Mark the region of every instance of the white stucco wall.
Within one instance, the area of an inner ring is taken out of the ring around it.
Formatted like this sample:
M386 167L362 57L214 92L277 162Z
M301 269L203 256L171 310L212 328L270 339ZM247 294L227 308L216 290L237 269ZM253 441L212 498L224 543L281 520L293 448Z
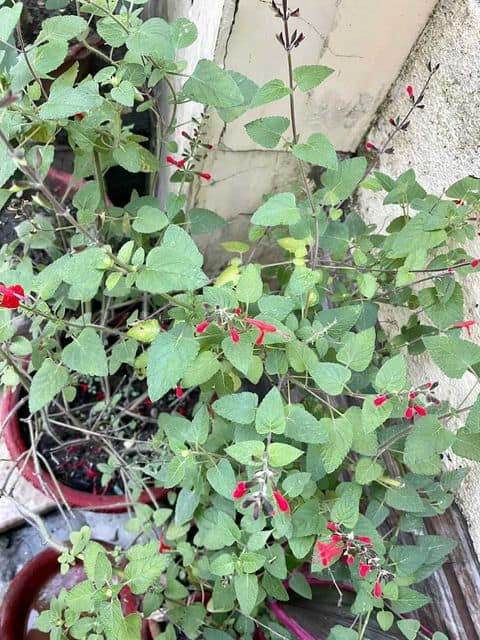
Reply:
M479 0L441 0L428 25L398 78L380 112L377 124L368 134L369 140L381 142L389 128L388 118L404 111L406 103L405 87L410 84L417 88L426 76L425 64L430 60L442 64L426 96L424 112L417 111L408 132L396 139L394 156L384 156L379 169L395 177L412 166L415 170L420 183L429 191L440 194L455 181L470 174L480 175L480 4ZM480 392L480 388L471 374L458 381L449 380L424 355L410 359L410 372L414 381L436 380L440 381L439 396L448 400L456 407L469 406ZM458 501L467 519L476 550L480 555L480 464L454 459L453 466L470 466L472 470L463 485ZM397 207L381 207L381 197L366 192L360 199L362 216L382 227L386 227L385 210L391 218L398 214ZM480 276L472 275L466 282L464 318L480 320L480 310L475 307L480 301ZM389 327L391 322L400 327L404 320L396 310L394 318L386 310L384 315ZM480 237L466 248L473 255L480 255ZM477 326L473 331L473 340L480 344L480 332ZM453 419L448 426L455 428L461 425Z

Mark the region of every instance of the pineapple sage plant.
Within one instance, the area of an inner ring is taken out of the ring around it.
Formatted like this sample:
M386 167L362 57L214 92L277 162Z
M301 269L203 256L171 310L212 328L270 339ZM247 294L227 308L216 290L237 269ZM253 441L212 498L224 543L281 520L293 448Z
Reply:
M131 517L127 527L138 536L130 549L109 551L91 539L88 528L73 534L69 546L49 539L59 550L62 573L81 559L87 580L53 598L37 625L54 640L138 640L148 624L158 638L173 640L180 631L192 640L290 636L269 613L269 600L287 601L292 592L311 599L310 575L355 588L354 623L323 630L331 640L365 640L373 627L412 639L427 637L413 612L429 601L414 585L434 573L455 545L450 539L426 534L423 520L446 512L468 469L446 470L441 460L445 451L480 461L480 402L470 393L461 409L441 399L445 389L434 379L411 384L406 365L426 351L447 379L480 375L480 347L469 339L474 319L464 318L462 284L480 267L480 260L463 247L475 237L480 198L480 180L470 176L432 195L418 183L413 168L394 178L376 170L379 156L394 152L395 136L407 134L411 117L420 117L437 67L429 63L423 88L409 88L385 142L368 142L362 154L341 161L324 133L303 137L294 106L298 93L316 91L333 70L317 65L295 66L295 52L303 41L297 9L284 0L258 6L278 22L279 78L258 87L254 80L201 59L190 75L181 56L198 36L190 20L143 19L144 0L47 0L51 14L32 43L22 37L22 2L0 1L0 204L17 221L16 238L2 246L0 264L0 347L2 384L17 391L17 418L29 445L24 455L61 481L85 482L85 491L129 494ZM298 183L280 193L267 193L250 220L247 238L228 238L229 263L207 274L196 239L226 225L220 214L188 207L187 189L193 182L216 180L202 169L203 156L214 152L203 125L212 110L229 123L255 107L288 103L290 117L271 116L249 121L244 133L260 146L292 154L298 166ZM356 211L355 194L360 189L373 190L398 212L384 231L364 222ZM125 206L114 205L106 181L112 167L149 176L144 194L133 190ZM50 186L49 176L59 139L71 149L73 160L72 190L60 195ZM98 70L83 72L77 60L59 70L71 46L82 43ZM147 112L155 133L149 145L126 121L126 115ZM393 307L409 314L400 331L382 329L381 314ZM176 106L189 101L205 106L204 117L178 123ZM119 601L123 588L138 596L138 611L125 612ZM174 166L170 192L158 195L159 171ZM156 97L160 91L170 96L170 115L161 112ZM467 421L456 433L447 426L461 412ZM278 251L273 263L261 259L265 245ZM149 505L136 501L142 490L151 491ZM177 127L185 144L180 150L172 140ZM154 487L166 489L163 501L155 499Z

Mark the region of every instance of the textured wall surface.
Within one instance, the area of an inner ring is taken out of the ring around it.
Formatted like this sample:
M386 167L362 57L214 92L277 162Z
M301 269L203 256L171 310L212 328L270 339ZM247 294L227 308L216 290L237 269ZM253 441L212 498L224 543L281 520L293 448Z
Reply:
M429 60L442 65L426 96L426 110L415 113L408 133L396 139L394 156L385 156L380 168L390 175L396 176L411 167L415 169L420 183L429 191L440 194L456 180L470 174L480 175L480 129L479 125L480 97L480 2L476 0L442 0L412 53L381 110L377 124L368 134L370 140L382 142L389 127L387 119L405 109L405 87L409 84L419 87L426 75L425 65ZM458 407L469 406L480 392L480 387L469 373L459 381L448 380L426 355L410 359L410 372L414 381L440 380L439 394ZM463 485L458 501L468 521L476 552L480 555L480 464L468 462L472 470ZM364 217L382 227L386 227L385 210L391 218L399 214L395 207L382 207L380 197L366 192L360 202ZM473 275L466 281L465 318L480 320L480 310L476 306L480 301L480 276ZM386 326L400 326L405 319L396 312L393 318L386 308L384 315ZM480 237L466 248L473 255L480 255ZM480 330L474 327L473 340L480 344ZM465 466L465 461L454 459L453 466ZM455 428L460 425L453 419L448 426Z

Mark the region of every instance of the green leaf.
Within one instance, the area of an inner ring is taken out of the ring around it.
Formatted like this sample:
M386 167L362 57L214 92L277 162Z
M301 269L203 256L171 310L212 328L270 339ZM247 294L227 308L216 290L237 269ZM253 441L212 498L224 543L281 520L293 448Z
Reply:
M247 374L251 365L253 353L253 345L248 335L242 334L238 343L234 343L228 335L222 342L222 348L225 356L232 365L239 371L245 375Z
M423 501L421 499L413 486L407 484L403 487L397 488L388 488L385 494L385 501L387 505L397 510L415 513L421 513L424 509Z
M135 88L133 84L127 80L123 80L119 85L112 88L110 94L112 99L117 102L127 107L133 107L134 103L135 92Z
M180 489L175 507L175 525L180 526L191 520L197 507L198 507L200 501L200 497L199 493L185 488Z
M236 83L229 74L212 61L203 59L199 61L192 75L186 82L181 92L183 96L195 102L220 108L224 108L235 107L243 104L244 98L239 88Z
M286 225L291 225L295 224L299 221L300 217L294 194L290 193L281 193L270 197L253 215L251 222L256 225L267 227L271 226Z
M227 499L232 500L232 495L236 485L236 477L232 466L228 460L222 458L216 466L208 469L206 476L209 483L217 493Z
M331 510L330 516L333 521L353 530L356 525L359 517L360 510L359 505L362 492L362 488L356 484L352 483L342 483L337 488L337 495L340 494L338 499L335 502Z
M298 158L314 165L325 167L329 169L337 169L338 163L335 149L329 140L322 134L312 134L308 139L307 143L299 144L294 145L292 150L294 155Z
M23 6L22 2L17 2L11 7L4 7L0 8L0 41L4 42L8 42L20 18L22 12Z
M372 360L375 344L375 330L373 327L359 333L350 333L342 338L342 346L337 354L337 360L353 370L359 372L364 371L368 366Z
M240 566L243 573L254 573L260 569L265 563L265 558L263 555L249 551L246 551L240 556L239 561Z
M350 197L363 177L367 168L367 162L364 157L360 157L342 161L338 164L338 168L329 169L322 174L321 181L324 187L315 194L315 199L318 199L322 204L330 206L335 206Z
M264 398L261 402L256 412L255 425L256 431L260 434L264 434L273 433L280 434L285 431L286 421L282 397L280 392L277 387L273 387Z
M471 433L465 428L461 428L456 434L452 446L452 450L454 454L467 459L480 462L480 433Z
M360 293L367 298L370 299L374 296L378 286L378 283L376 279L372 274L368 273L361 273L358 277L357 281L358 283Z
M275 79L268 82L259 89L255 95L250 105L250 108L261 106L281 99L291 94L291 89L285 85L285 83L281 80Z
M290 405L287 410L287 414L285 434L287 437L300 442L315 444L326 442L328 438L327 433L322 428L320 421L316 419L313 415L308 412L300 405Z
M56 16L47 18L42 21L42 28L37 38L37 42L42 42L45 40L51 40L55 41L60 40L69 40L85 32L88 32L89 27L87 22L83 18L73 15L69 15L67 16Z
M172 35L176 48L181 49L189 47L197 40L198 34L198 30L195 24L189 20L182 17L171 23Z
M359 484L364 485L369 484L379 478L383 474L384 470L381 464L370 458L361 458L357 463L355 470L355 479Z
M464 299L463 294L462 287L452 279L448 278L447 281L452 286L448 288L448 293L442 295L437 287L425 288L418 292L418 298L427 317L440 329L445 329L456 322L462 320L463 316Z
M301 596L306 599L312 599L312 590L310 585L307 579L304 574L298 571L296 571L290 575L289 580L289 586L293 591Z
M246 615L250 615L254 608L257 600L259 590L258 579L255 574L244 574L235 576L234 583L235 594L239 604L241 612Z
M309 368L309 371L317 386L319 388L329 395L340 395L342 392L345 384L350 380L351 374L350 370L344 366L339 364L326 362L319 362Z
M258 398L256 394L248 392L243 392L224 396L213 403L212 408L217 414L226 419L241 424L251 424L255 419L255 415L258 402Z
M437 336L423 337L423 342L434 362L448 377L457 379L462 377L469 368L480 361L480 346L468 341L463 340L455 337Z
M67 86L62 84L58 85L55 82L51 87L48 100L39 108L39 116L46 120L56 120L70 117L80 112L85 114L100 106L103 100L99 93L97 83L88 79L76 87Z
M230 71L227 72L236 84L240 91L243 97L243 101L241 105L235 107L225 108L217 108L218 116L225 122L231 122L238 118L246 112L258 90L258 86L251 80L238 72Z
M242 272L236 288L237 299L241 302L243 302L249 305L257 301L262 296L263 290L263 284L259 268L253 264L249 264Z
M208 209L194 208L189 211L190 227L191 234L194 235L210 234L224 227L228 223L216 213Z
M334 71L333 69L322 65L303 65L305 66L300 66L294 69L293 76L296 83L301 91L307 92L324 82Z
M256 440L251 441L244 441L231 445L225 449L225 453L244 465L255 465L261 460L264 452L264 446L263 442Z
M347 628L339 625L335 625L331 630L327 640L358 640L358 635L356 631L350 628Z
M156 401L177 385L178 382L186 372L197 356L199 349L199 344L194 337L192 328L185 326L176 326L172 330L159 334L148 351L147 378L149 396L151 400Z
M154 17L143 22L138 21L138 27L136 30L131 28L126 43L129 50L136 56L150 56L155 60L160 62L164 60L173 60L175 56L175 48L173 40L173 35L171 26L164 20L160 18Z
M407 383L407 378L406 367L404 358L400 353L384 363L378 372L375 379L375 386L378 391L393 393L398 393L404 389Z
M394 622L394 614L389 611L379 611L376 616L378 624L383 631L386 631L390 629Z
M77 338L73 338L73 341L63 349L61 358L63 362L67 367L84 375L97 376L108 376L108 361L102 341L100 337L93 328L86 328L81 332Z
M435 475L441 472L442 464L440 454L451 446L455 438L454 434L444 428L436 418L432 416L427 416L416 421L411 433L407 436L404 451L404 460L406 465L410 468L412 472L423 475Z
M261 146L270 149L274 149L279 144L282 134L287 130L290 125L290 122L288 118L280 117L263 117L247 124L245 127L247 133L252 140Z
M327 473L331 473L337 469L343 461L351 448L353 440L353 427L349 420L344 417L334 419L322 419L320 422L323 428L327 432L328 438L328 443L319 445L321 456L321 460L324 468Z
M187 369L183 376L182 382L182 386L189 388L201 385L209 381L219 370L221 366L215 354L211 351L202 351L197 357L193 363Z
M168 225L168 219L164 212L152 206L142 206L138 211L136 218L133 221L132 226L135 231L148 234L158 232Z
M311 479L311 474L304 472L294 472L289 475L283 480L282 487L289 497L296 497L300 495L303 491Z
M304 452L297 448L287 444L274 442L268 446L269 465L275 468L286 466L290 464L301 456Z
M68 372L62 365L54 362L49 358L46 358L33 378L28 399L29 409L32 414L50 403L67 384L69 379Z
M208 279L201 269L203 262L203 257L194 242L184 230L177 226L172 225L167 228L161 246L151 250L147 255L145 267L139 271L137 278L137 285L139 289L152 293L164 293L183 290L192 291L207 284Z
M399 598L391 601L391 607L395 614L405 614L420 608L424 606L430 602L430 598L408 587L401 586L399 589Z

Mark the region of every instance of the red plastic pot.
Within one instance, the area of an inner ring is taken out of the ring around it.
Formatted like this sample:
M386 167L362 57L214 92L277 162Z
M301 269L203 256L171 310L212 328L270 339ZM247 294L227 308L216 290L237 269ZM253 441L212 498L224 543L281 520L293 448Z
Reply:
M17 415L13 413L5 425L4 437L7 448L13 461L18 461L17 465L25 479L43 493L60 501L64 500L73 508L104 512L120 513L126 511L129 505L125 496L105 495L96 495L74 489L52 479L49 473L42 469L37 473L33 460L29 458L25 463L25 455L29 448L21 432ZM0 424L3 424L17 403L17 391L6 389L0 401ZM138 502L149 505L152 501L150 494L159 502L164 501L168 493L166 489L152 488L150 492L142 491Z
M82 564L74 565L64 577L60 574L58 561L59 553L52 549L46 549L28 562L12 581L3 601L0 611L0 628L2 640L48 640L48 635L38 631L35 627L35 622L40 612L49 608L50 601L64 587L68 590L86 578ZM122 589L120 596L123 612L127 615L138 610L138 602L129 589ZM147 640L148 636L145 624L142 633L142 639ZM108 549L110 545L104 544Z
M296 637L300 640L326 640L331 627L342 622L339 618L327 624L325 612L321 616L315 609L315 604L320 602L317 596L315 600L315 593L312 601L299 598L299 606L289 603L282 603L275 601L269 602L269 608L278 621ZM325 595L333 595L336 601L338 597L338 589L347 594L354 594L355 590L349 584L340 584L334 585L331 581L319 579L307 576L308 582L312 587L321 587ZM374 640L389 640L400 639L404 637L399 631L397 635L392 635L392 631L386 632L367 628L367 634ZM431 639L434 634L425 627L421 626L422 633ZM344 624L349 624L345 619ZM324 628L318 628L323 626L325 622Z

